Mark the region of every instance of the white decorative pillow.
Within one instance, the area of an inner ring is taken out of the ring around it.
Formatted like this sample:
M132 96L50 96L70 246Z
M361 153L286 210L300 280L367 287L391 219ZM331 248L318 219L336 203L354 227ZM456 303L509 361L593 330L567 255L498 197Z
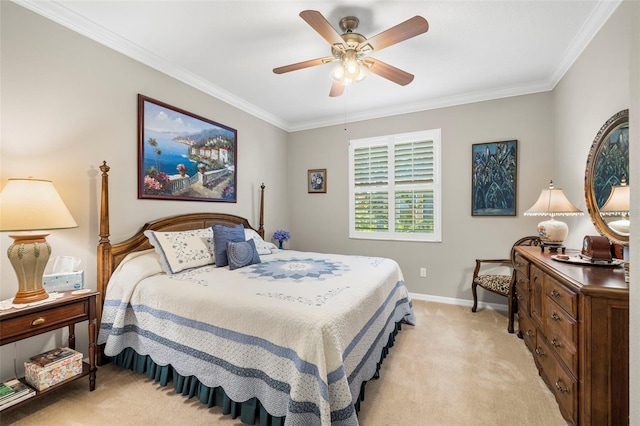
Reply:
M148 230L143 233L153 246L160 257L161 265L164 272L168 274L173 274L187 269L212 264L215 262L213 247L213 233L210 227L202 229L176 232L159 232Z
M245 228L245 240L249 240L251 239L254 241L256 249L259 255L267 255L272 253L272 249L278 248L272 243L264 241L262 237L258 233L252 229Z

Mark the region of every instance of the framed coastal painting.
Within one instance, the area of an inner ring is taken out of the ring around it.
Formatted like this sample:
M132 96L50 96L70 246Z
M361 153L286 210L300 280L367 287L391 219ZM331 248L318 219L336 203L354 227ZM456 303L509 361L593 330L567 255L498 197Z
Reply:
M327 173L326 169L308 169L308 193L326 193L327 185Z
M498 142L472 144L472 216L516 216L517 184L517 139Z
M237 202L236 184L237 180L237 131L231 128L167 104L138 94L138 198L145 199L228 202Z

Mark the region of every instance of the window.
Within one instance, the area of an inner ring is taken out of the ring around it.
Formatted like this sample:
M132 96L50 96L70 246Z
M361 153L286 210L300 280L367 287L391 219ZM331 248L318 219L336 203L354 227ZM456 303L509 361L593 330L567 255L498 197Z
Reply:
M440 129L418 132L354 140L349 143L350 209L350 238L390 240L427 241L437 242L441 241L440 192Z

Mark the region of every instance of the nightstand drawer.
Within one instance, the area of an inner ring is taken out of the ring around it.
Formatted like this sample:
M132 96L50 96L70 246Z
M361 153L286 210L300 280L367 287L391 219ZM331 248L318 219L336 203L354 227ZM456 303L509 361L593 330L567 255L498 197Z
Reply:
M65 325L78 322L89 318L88 307L86 299L60 307L60 306L54 307L30 314L4 320L0 324L0 333L3 341L8 340L16 336L27 335L38 332L39 330L51 328L59 328Z

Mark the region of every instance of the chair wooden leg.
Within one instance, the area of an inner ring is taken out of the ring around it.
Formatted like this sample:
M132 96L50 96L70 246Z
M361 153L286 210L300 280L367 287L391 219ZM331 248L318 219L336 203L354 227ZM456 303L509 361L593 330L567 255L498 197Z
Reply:
M476 312L477 308L477 288L476 290L477 285L474 281L472 284L472 291L474 303L473 302L472 312Z

